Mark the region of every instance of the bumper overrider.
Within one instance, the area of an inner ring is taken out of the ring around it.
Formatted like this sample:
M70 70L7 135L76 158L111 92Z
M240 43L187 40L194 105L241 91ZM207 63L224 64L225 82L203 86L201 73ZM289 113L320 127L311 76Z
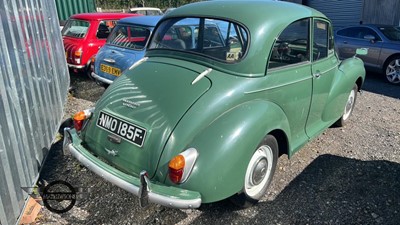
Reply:
M151 182L147 175L146 171L142 171L139 178L124 173L98 159L85 149L81 144L81 140L75 129L65 128L64 131L64 138L63 149L64 153L68 151L81 163L90 170L108 181L125 190L139 197L139 202L140 206L144 207L150 202L173 208L198 208L201 204L201 197L200 193L171 186L166 186L163 184Z

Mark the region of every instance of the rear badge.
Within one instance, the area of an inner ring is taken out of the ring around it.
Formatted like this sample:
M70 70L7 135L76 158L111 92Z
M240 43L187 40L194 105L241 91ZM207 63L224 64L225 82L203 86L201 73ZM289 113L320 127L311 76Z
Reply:
M107 136L107 139L111 142L116 144L120 144L121 142L121 137L116 136L116 135L111 134Z
M110 149L105 148L105 150L109 155L116 156L118 155L118 151L113 149L110 150Z
M134 102L127 99L123 99L122 102L124 103L121 103L125 106L133 109L138 107L141 105L138 103Z

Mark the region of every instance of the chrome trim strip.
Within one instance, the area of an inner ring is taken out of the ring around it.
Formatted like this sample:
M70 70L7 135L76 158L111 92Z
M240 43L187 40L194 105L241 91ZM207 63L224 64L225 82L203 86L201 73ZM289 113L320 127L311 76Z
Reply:
M99 176L117 186L139 197L139 191L140 187L138 187L118 177L103 169L98 166L93 162L82 154L70 143L66 146L74 157L81 163L90 170L95 173ZM162 205L167 207L183 209L188 208L198 208L201 204L201 198L192 199L188 200L184 200L175 198L173 196L169 197L165 196L152 192L151 193L151 188L148 193L148 198L150 202ZM156 185L155 183L151 185Z
M107 58L103 59L103 61L113 64L115 63L115 60L114 59L110 59Z
M273 89L278 88L289 85L294 84L296 83L305 81L314 78L311 76L309 77L298 80L288 83L287 83L280 85L275 86L262 89L253 91L243 92L246 94L250 94L266 91Z
M93 72L91 74L93 78L104 83L108 84L112 84L113 82L113 81L102 77L98 75Z
M198 75L191 83L193 85L196 83L211 72L212 70L213 69L209 68L207 69Z
M320 72L321 76L326 73L336 68L338 66L336 65L322 72Z
M143 62L147 61L148 59L148 57L145 57L137 61L133 64L130 66L128 70L131 70L142 63Z
M85 67L85 65L76 65L67 63L68 67L79 69L81 69Z

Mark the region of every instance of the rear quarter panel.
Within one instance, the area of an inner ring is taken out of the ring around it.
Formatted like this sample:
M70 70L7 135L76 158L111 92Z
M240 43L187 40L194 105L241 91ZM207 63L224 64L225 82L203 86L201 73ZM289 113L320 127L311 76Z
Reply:
M202 196L202 202L206 203L221 200L233 195L241 190L244 184L244 178L247 165L257 146L264 136L269 133L271 128L279 128L285 131L289 132L289 126L286 118L280 108L273 103L257 100L239 105L215 120L204 129L195 134L187 137L189 141L188 146L196 148L199 152L199 156L191 174L188 180L179 186L185 189L199 191ZM175 152L179 145L174 140L170 140L167 145L163 155L160 162L159 171L167 171L169 160L175 155L167 153ZM173 132L177 136L184 131L185 122ZM169 185L173 185L167 177L165 183Z

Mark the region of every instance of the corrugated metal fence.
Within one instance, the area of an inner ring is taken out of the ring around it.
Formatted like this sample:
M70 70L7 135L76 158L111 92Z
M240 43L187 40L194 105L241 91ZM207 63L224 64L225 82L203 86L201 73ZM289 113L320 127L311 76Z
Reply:
M363 21L365 24L369 23L382 24L386 24L400 26L400 0L364 0Z
M95 0L55 0L57 8L58 15L60 20L66 20L71 16L74 14L85 12L96 12L96 7Z
M307 0L303 2L308 6L309 6L318 10L323 13L332 20L334 30L335 29L339 29L351 25L355 25L359 24L362 19L363 0Z
M54 1L44 0L1 0L0 11L0 116L0 225L15 224L24 206L27 195L20 187L31 187L35 182L44 158L54 138L61 120L69 84L69 79L55 5Z

